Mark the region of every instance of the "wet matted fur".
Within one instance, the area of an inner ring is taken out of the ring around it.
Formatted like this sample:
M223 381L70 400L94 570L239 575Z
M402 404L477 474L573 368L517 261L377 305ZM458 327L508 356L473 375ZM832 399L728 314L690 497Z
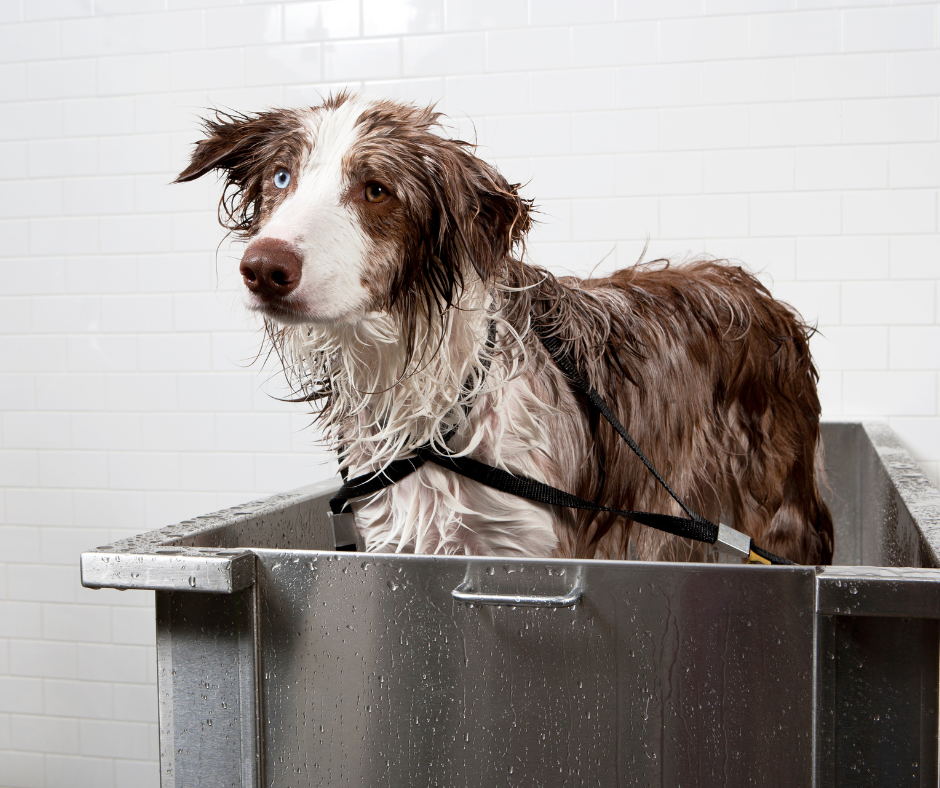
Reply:
M306 400L317 403L318 424L353 475L375 471L429 443L440 451L466 455L618 509L682 513L607 423L588 408L550 359L532 329L533 320L561 339L568 353L680 496L710 521L729 520L765 549L800 563L831 563L833 523L820 495L821 449L816 374L809 352L807 325L742 268L706 259L675 266L659 259L592 280L558 276L522 261L532 205L467 143L445 138L435 111L389 101L368 101L343 93L314 108L211 117L180 181L189 181L217 168L226 176L219 220L248 243L242 265L251 307L261 312L290 379ZM703 547L612 516L545 506L503 494L429 464L399 483L353 504L368 550L489 555L703 560L709 556ZM497 328L495 348L485 344L491 323Z

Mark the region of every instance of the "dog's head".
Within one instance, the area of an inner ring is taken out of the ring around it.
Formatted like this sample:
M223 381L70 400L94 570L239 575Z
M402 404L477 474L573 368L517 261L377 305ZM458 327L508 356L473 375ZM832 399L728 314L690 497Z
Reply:
M248 242L239 268L250 291L249 306L282 323L353 323L370 312L400 310L411 317L421 311L430 318L455 302L469 276L489 282L500 278L529 226L529 203L492 167L474 156L470 144L442 137L436 111L387 101L368 101L340 93L316 107L300 110L276 110L245 116L218 113L204 123L207 136L196 144L190 165L176 179L187 182L215 169L223 171L227 182L220 206L220 222Z

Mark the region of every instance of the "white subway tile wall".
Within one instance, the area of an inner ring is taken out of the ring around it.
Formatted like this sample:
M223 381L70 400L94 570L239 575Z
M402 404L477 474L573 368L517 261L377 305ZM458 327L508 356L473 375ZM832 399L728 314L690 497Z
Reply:
M933 2L770 0L325 0L286 2L203 0L0 0L0 588L0 788L158 785L153 599L149 594L82 590L77 565L80 550L237 502L333 476L336 463L318 444L303 410L270 397L284 393L275 364L255 363L263 335L240 304L238 249L215 223L219 186L213 179L173 186L208 107L245 111L311 102L341 87L419 102L438 101L457 133L469 137L543 208L529 245L530 258L559 272L607 271L646 256L708 254L742 261L819 329L813 341L826 417L887 418L934 481L940 481L940 4Z

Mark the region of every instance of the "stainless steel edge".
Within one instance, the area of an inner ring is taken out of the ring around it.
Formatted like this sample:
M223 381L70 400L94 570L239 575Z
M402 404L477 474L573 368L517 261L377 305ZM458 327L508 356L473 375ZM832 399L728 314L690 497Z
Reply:
M111 588L232 594L253 584L255 579L255 557L250 551L221 550L213 553L183 554L126 554L95 552L84 552L81 557L81 573L83 586L91 588Z
M150 553L160 547L179 546L186 552L193 547L235 547L233 540L244 540L247 533L254 537L248 547L271 547L266 542L282 541L291 536L301 538L303 542L315 541L328 531L331 538L316 545L300 544L289 545L295 549L331 549L334 544L327 514L329 498L339 489L340 483L338 479L318 483L187 520L96 548L95 551L112 552ZM302 509L311 517L302 534L283 532L292 530L284 523L285 515L294 514Z
M232 594L183 594L158 592L156 596L161 788L217 788L260 788L262 781L261 746L256 613L257 585Z
M176 740L173 678L176 674L173 658L173 642L170 630L170 595L157 593L155 597L158 712L158 730L160 757L160 788L176 788Z
M89 550L81 554L81 580L84 587L172 591L189 591L232 594L250 585L255 579L254 558L248 548L296 546L307 549L334 549L336 543L332 524L328 515L328 501L339 487L339 480L330 480L195 518Z
M919 568L867 567L825 567L818 570L816 582L817 586L816 613L828 616L864 616L914 618L940 618L940 569Z

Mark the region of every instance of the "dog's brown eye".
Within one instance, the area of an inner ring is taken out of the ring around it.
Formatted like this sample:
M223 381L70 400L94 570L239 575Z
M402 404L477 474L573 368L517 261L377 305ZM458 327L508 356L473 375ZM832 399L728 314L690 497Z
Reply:
M390 194L386 188L380 184L376 183L368 183L363 190L363 195L364 199L371 203L381 203L388 199Z

